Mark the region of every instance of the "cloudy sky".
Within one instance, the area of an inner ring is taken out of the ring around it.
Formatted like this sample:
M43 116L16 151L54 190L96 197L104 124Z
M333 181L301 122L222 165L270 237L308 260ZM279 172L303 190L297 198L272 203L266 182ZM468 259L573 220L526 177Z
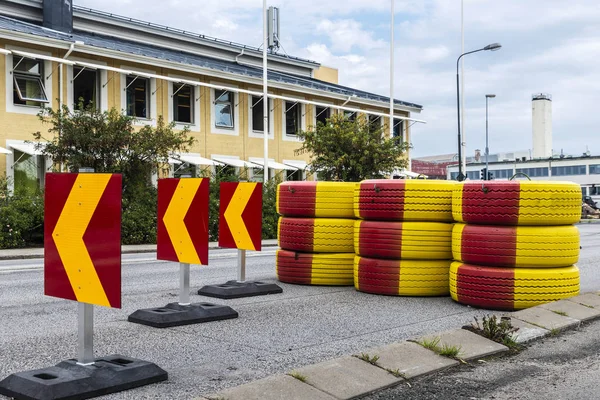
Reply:
M531 94L543 92L553 96L553 149L578 156L588 148L594 154L600 154L600 47L600 2L596 0L465 0L465 51L477 49L494 42L500 42L504 48L496 52L482 52L465 57L466 127L467 154L471 156L476 148L485 148L485 93L493 93L498 96L490 102L490 152L531 149ZM460 0L396 0L396 18L395 97L423 105L425 111L418 117L427 120L427 125L413 125L414 157L456 152L456 59L460 54ZM268 4L280 7L283 47L288 54L308 58L340 69L340 84L389 95L389 0L270 0ZM75 0L75 4L256 46L262 43L262 0Z

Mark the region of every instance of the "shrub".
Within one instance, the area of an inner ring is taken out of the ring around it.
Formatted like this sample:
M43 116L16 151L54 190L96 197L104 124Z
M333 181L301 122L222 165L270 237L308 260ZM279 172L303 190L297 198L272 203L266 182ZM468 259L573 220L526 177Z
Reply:
M43 244L43 225L44 203L43 192L27 188L20 189L10 197L8 190L8 180L5 178L0 178L0 248L19 248Z

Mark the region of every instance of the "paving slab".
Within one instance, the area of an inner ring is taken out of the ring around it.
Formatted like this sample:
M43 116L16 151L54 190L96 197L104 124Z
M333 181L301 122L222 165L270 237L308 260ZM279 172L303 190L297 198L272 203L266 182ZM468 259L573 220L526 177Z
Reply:
M297 379L287 375L275 375L263 379L222 391L216 394L205 396L210 400L214 399L225 400L279 400L283 399L290 400L304 400L308 399L321 400L335 400L335 398Z
M351 399L371 393L377 390L386 388L397 384L403 381L402 378L398 378L382 369L369 363L352 356L348 356L301 368L295 371L306 377L306 383L339 399Z
M554 302L545 304L539 307L544 308L554 312L564 313L565 316L583 321L585 321L600 317L600 308L592 308L588 306L579 303L575 301L565 300L562 300ZM598 297L600 300L600 296L592 295Z
M429 350L414 342L401 342L385 346L369 349L364 352L372 356L376 355L380 358L376 361L379 367L392 371L397 371L403 377L408 379L428 374L448 368L459 364L460 363L456 360L441 356Z
M512 313L510 317L515 318L529 323L549 330L556 329L564 329L579 325L580 321L576 319L559 315L547 309L537 306Z
M514 334L514 339L517 343L522 344L547 336L550 332L549 330L529 323L516 318L512 318L512 315L506 315L511 318L511 325L520 329Z
M436 338L440 339L438 346L453 346L460 347L460 351L457 357L466 361L484 357L508 351L509 349L505 346L485 338L479 335L464 329L457 329L455 330L447 331L432 335L425 336L416 340L420 342L423 340L431 340Z
M600 308L600 296L596 294L591 293L588 293L574 297L567 299L570 301L587 306L598 308Z

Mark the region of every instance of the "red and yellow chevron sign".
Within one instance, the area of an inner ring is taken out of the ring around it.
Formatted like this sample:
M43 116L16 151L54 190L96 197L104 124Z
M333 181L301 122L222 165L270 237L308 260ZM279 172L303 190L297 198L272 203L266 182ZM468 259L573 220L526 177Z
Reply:
M44 267L44 283L46 295L91 304L117 308L121 308L121 201L122 179L120 174L92 174L48 173L46 177L44 229L44 248L45 252Z
M220 184L220 210L219 233L219 247L234 248L245 250L261 250L262 224L262 183L249 183L225 182Z
M170 178L158 180L158 221L157 244L157 259L162 260L193 264L208 265L208 239L209 179L203 178Z

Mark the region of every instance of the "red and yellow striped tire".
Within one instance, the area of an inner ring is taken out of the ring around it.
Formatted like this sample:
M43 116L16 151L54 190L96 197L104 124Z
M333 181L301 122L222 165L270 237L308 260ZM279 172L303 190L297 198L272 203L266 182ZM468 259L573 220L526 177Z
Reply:
M285 182L278 185L276 207L279 214L291 217L309 217L332 218L354 218L353 201L354 189L357 183L333 182L312 182L305 181L301 182Z
M452 204L452 213L455 221L477 224L510 225L568 225L578 222L581 217L581 189L578 184L570 182L546 181L480 181L457 184L454 190Z
M544 268L569 266L578 262L580 249L580 241L578 228L572 225L539 227L533 226L501 226L467 225L458 222L454 227L452 233L452 249L453 257L456 261L483 266Z
M354 255L347 253L319 254L301 253L283 250L278 250L276 256L276 271L278 280L282 282L295 284L318 285L326 285L349 286L353 285L353 265Z
M576 266L553 268L510 268L484 267L454 262L450 269L450 291L452 299L463 304L489 309L500 310L515 310L527 308L579 295L580 280L579 271Z
M354 253L354 244L353 240L354 224L355 220L347 219L323 218L298 218L280 217L278 224L278 241L280 248L287 250L317 253Z
M360 256L367 257L393 259L440 260L447 260L452 258L451 244L452 240L452 224L433 222L402 222L380 221L356 221L354 227L354 243L355 253Z
M452 195L455 182L449 181L409 180L366 180L357 185L354 196L354 213L357 218L379 220L412 221L452 222Z
M448 280L451 261L443 260L436 261L414 260L390 260L360 257L356 256L354 260L354 283L356 290L368 293L386 295L413 296L447 296L449 292Z

